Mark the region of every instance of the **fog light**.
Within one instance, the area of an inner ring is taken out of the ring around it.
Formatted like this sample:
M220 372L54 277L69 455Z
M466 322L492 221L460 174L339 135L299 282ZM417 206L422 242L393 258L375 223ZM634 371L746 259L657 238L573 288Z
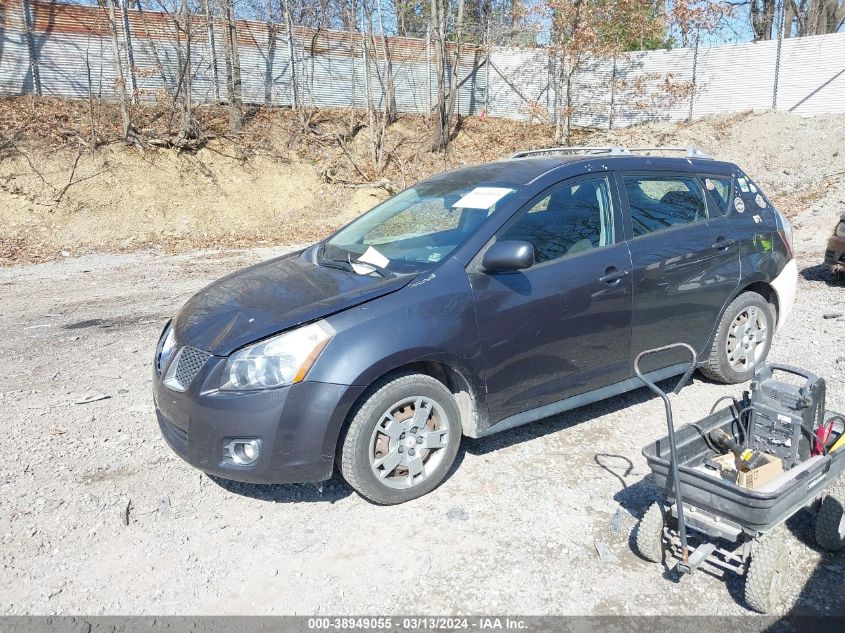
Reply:
M253 463L258 459L260 452L260 440L256 439L233 439L224 446L224 450L225 456L231 459L235 464L242 465L248 465Z

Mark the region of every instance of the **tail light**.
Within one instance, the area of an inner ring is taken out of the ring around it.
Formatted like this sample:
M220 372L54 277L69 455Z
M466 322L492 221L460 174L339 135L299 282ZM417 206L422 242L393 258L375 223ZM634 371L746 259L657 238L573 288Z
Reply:
M782 213L778 213L780 226L778 233L783 243L790 258L794 258L793 229L791 224Z

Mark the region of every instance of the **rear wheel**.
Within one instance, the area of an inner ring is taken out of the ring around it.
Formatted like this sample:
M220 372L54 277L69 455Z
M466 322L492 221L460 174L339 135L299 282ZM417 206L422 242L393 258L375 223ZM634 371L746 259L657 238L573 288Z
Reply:
M709 378L725 383L737 383L749 380L753 375L755 368L767 358L774 331L774 311L768 302L760 295L754 292L745 292L732 301L722 315L707 362L700 370Z
M340 448L339 458L341 473L349 484L362 496L375 503L386 505L401 503L424 495L441 483L455 459L461 439L461 423L458 408L450 391L439 381L427 375L410 373L401 373L385 377L376 383L354 412Z

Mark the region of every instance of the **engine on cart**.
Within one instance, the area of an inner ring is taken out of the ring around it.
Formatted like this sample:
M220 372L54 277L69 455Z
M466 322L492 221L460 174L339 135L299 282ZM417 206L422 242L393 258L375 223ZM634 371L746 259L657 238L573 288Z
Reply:
M741 400L735 403L739 425L736 436L721 429L713 429L708 436L712 447L723 454L706 458L701 467L744 488L757 490L771 489L812 466L811 457L820 456L845 444L843 437L845 422L838 416L825 418L825 380L814 373L788 365L763 363L756 369L750 390L745 392Z
M821 452L817 430L823 427L825 407L825 380L811 372L787 365L762 363L756 370L751 384L750 397L748 392L744 395L743 409L748 408L748 418L746 445L753 450L771 454L781 459L783 467L786 471L814 455Z

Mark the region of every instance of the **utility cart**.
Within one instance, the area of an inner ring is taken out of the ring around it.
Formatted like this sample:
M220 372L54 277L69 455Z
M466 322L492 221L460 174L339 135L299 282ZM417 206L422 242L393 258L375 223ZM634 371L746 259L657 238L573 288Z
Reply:
M815 532L818 545L836 552L845 546L845 494L831 488L845 467L845 422L840 414L824 410L824 380L806 371L786 365L763 364L757 368L750 390L741 399L721 398L707 417L674 430L670 397L639 370L642 357L680 348L691 354L691 366L672 391L677 395L696 367L696 353L690 346L680 343L642 352L635 360L635 374L664 401L669 435L642 449L663 498L649 508L637 527L635 542L639 553L648 560L661 563L665 552L678 559L677 571L690 574L703 565L720 576L730 571L745 576L745 599L749 607L763 613L770 612L779 601L788 557L780 525L804 507L816 514ZM723 454L724 445L713 440L722 438L736 449L735 454ZM753 458L755 467L746 469L740 461ZM732 399L732 403L717 410L721 400Z

